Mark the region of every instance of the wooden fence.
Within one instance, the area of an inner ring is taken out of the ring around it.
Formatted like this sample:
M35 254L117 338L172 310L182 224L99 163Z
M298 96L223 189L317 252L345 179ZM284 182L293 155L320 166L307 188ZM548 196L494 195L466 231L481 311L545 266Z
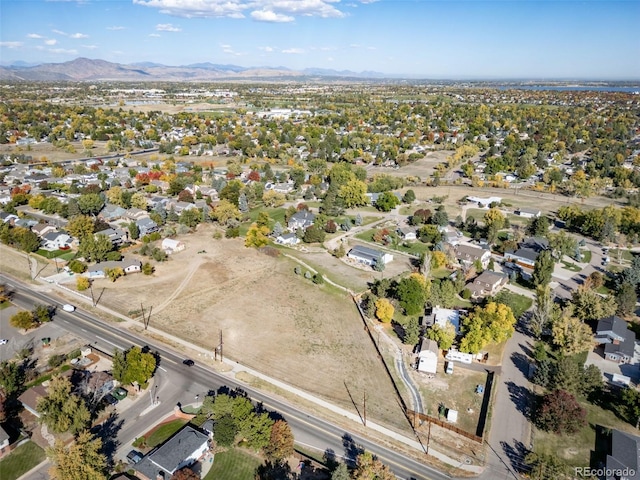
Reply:
M482 437L463 430L447 422L443 421L438 418L423 413L419 413L411 410L407 410L407 415L415 429L419 426L420 422L417 420L428 422L439 426L448 430L452 431L476 442L480 443L484 442Z

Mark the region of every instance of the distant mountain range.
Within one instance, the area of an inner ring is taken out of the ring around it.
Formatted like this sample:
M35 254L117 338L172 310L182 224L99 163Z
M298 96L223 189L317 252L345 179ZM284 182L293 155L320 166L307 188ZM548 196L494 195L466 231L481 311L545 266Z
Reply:
M255 79L279 79L309 77L329 77L371 79L384 79L386 75L376 72L358 72L313 68L297 71L282 67L243 67L235 65L223 65L206 62L180 66L170 66L149 62L142 62L130 64L119 64L97 59L78 58L71 61L60 63L29 64L25 62L16 62L8 66L0 66L0 80L22 81L201 81Z

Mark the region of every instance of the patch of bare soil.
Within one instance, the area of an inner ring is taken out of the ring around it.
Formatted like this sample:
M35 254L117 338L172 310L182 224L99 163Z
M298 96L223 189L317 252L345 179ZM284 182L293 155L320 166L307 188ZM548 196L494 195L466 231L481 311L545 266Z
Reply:
M396 428L408 428L388 377L367 335L351 299L325 286L319 286L293 272L295 263L283 257L272 258L254 249L246 249L241 240L213 240L209 226L201 226L200 232L179 238L188 246L185 251L172 255L170 261L157 265L156 273L151 277L139 274L127 276L114 283L100 279L93 284L94 292L105 290L101 301L103 305L126 314L140 309L141 302L147 309L153 306L151 321L152 325L212 350L218 345L222 330L225 356L335 403L354 412L345 383L356 399L367 393L368 414L373 418Z

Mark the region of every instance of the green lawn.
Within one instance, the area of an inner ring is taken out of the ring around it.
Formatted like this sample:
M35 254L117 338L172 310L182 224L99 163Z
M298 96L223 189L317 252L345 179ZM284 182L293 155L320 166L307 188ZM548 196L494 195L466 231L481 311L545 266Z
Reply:
M152 433L149 436L146 440L146 445L151 448L160 445L173 435L184 426L187 422L187 420L181 419L177 419L162 425Z
M505 290L503 290L497 294L495 298L500 303L502 303L508 306L512 309L514 316L517 319L526 311L532 306L533 302L531 298Z
M255 471L262 463L259 459L239 449L233 449L215 455L213 466L204 479L205 480L231 479L238 480L253 480L255 477Z
M42 462L45 458L45 451L30 440L24 444L18 447L6 457L0 461L0 479L5 480L15 480Z
M575 272L579 272L583 269L574 263L565 261L561 261L562 267L562 268Z
M588 249L582 249L580 250L582 257L581 262L584 263L589 263L591 262L592 252Z

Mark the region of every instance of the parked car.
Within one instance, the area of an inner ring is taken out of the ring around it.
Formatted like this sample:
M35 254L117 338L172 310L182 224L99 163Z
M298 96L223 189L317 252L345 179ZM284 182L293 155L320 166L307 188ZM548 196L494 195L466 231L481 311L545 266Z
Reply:
M448 361L446 365L445 373L448 374L453 374L453 370L454 366L452 361Z
M127 460L131 463L135 464L141 461L143 457L143 455L139 452L135 450L131 450L127 455Z
M191 367L195 365L195 362L193 360L189 359L185 359L184 361L183 359L183 364L189 367Z
M110 394L106 394L103 398L103 402L108 405L115 405L118 403L118 399L114 397L114 396Z
M64 304L62 307L62 309L66 312L74 312L76 307L70 304Z
M4 345L8 343L8 340L6 339L0 339L0 345Z

